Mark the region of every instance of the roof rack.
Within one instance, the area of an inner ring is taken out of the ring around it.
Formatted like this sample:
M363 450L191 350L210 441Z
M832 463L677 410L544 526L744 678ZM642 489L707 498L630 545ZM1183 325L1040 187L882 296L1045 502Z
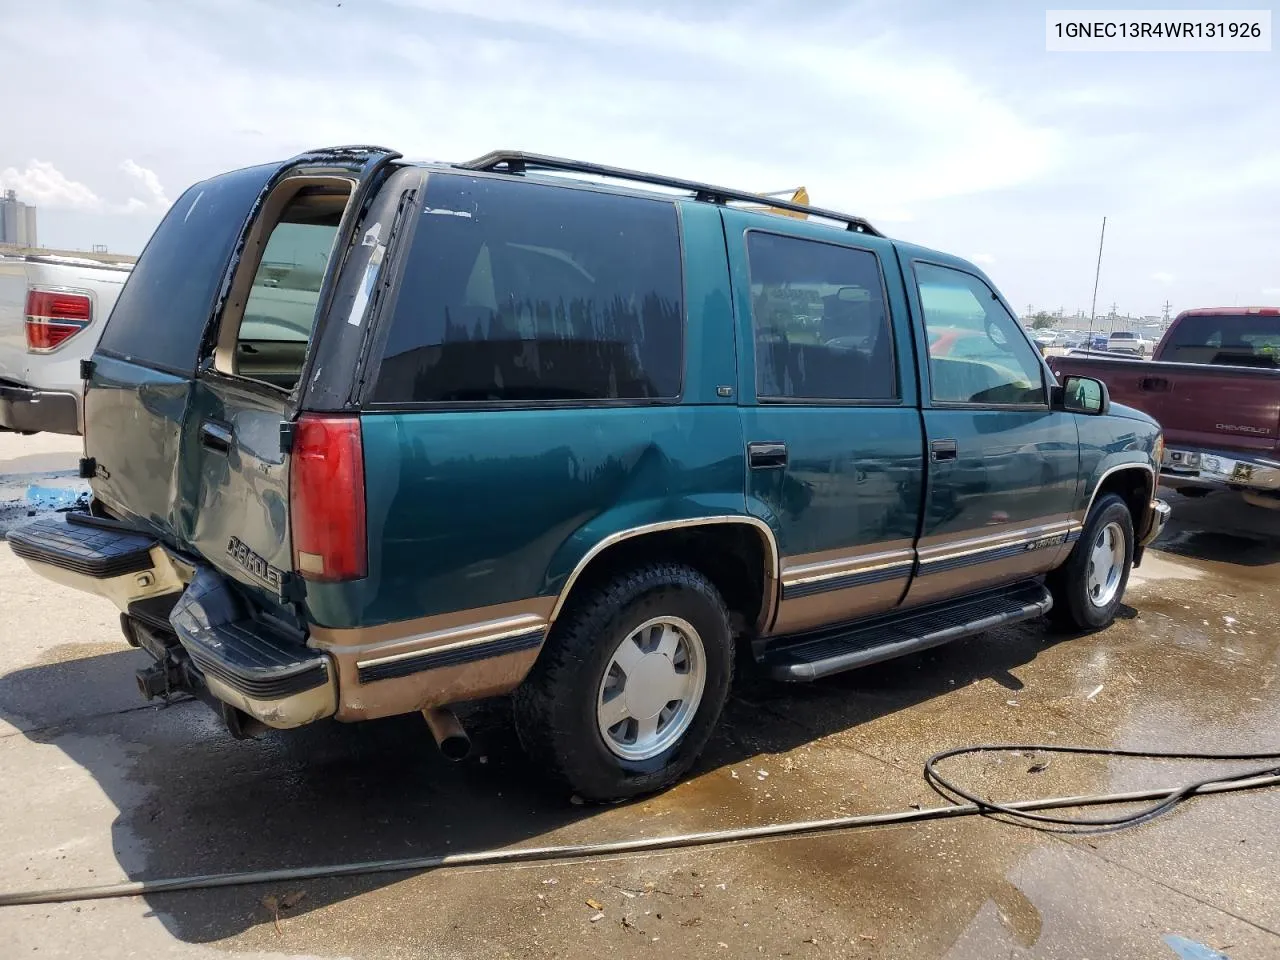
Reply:
M611 166L513 150L498 150L456 166L462 169L492 172L522 173L528 170L564 171L689 191L699 201L723 205L733 201L748 202L810 215L843 223L849 231L876 236L884 236L867 221L860 217L763 195L656 174L647 173Z

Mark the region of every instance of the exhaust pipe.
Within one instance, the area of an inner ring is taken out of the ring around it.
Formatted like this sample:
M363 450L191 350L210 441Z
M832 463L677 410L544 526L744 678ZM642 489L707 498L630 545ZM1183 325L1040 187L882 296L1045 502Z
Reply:
M443 755L452 761L460 761L470 753L470 739L457 717L451 710L441 707L423 709L422 714L430 731Z

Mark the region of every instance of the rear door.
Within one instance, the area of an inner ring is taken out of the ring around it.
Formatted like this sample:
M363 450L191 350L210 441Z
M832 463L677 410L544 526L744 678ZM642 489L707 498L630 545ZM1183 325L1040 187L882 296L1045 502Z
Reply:
M150 527L170 543L195 551L244 583L278 593L280 572L288 569L287 458L281 451L281 423L296 408L296 389L317 315L322 314L340 259L372 182L394 154L376 149L345 149L304 155L286 163L247 168L194 185L176 203L157 230L123 290L100 343L86 397L86 453L94 461L93 493L113 511Z
M190 545L212 565L269 601L288 598L292 566L289 507L289 442L281 436L296 413L311 343L316 340L343 263L354 246L365 260L380 245L378 236L357 237L364 200L382 179L379 173L395 155L381 151L368 154L310 157L279 170L266 189L244 237L243 248L228 274L225 292L206 339L207 349L194 381L183 431L181 457L193 509L183 528ZM350 382L351 368L328 367L320 372L327 381Z
M924 477L922 428L916 390L909 321L892 244L882 238L834 230L829 225L788 223L772 216L727 209L723 214L739 324L739 390L747 458L748 508L776 530L782 565L782 597L773 632L787 633L882 612L900 603L912 572Z
M97 349L85 401L85 449L96 470L91 484L96 498L119 515L144 524L173 544L185 543L183 514L194 500L193 483L178 470L183 426L204 332L232 256L253 206L278 167L270 165L243 169L194 185L179 198L157 229L122 290Z

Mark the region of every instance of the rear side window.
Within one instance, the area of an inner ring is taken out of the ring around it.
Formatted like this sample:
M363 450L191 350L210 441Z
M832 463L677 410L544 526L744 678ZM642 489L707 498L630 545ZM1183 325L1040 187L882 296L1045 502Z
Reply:
M671 202L519 181L433 174L427 183L424 206L404 270L373 395L376 403L647 400L678 397L681 387L683 330L681 255L676 210Z
M153 235L118 298L98 348L105 352L180 375L193 374L203 333L233 248L239 239L248 214L276 167L267 165L237 171L191 187L176 202Z
M757 396L762 399L887 400L897 397L894 352L879 263L874 253L827 243L751 231L747 237L757 369Z

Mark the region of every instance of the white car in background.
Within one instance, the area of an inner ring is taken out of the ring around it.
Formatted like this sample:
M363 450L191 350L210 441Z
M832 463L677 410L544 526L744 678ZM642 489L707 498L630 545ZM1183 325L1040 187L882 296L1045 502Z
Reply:
M1153 348L1153 344L1151 340L1144 338L1141 334L1129 331L1115 331L1109 335L1107 345L1107 351L1111 353L1121 353L1130 354L1145 358L1151 355Z
M82 386L79 362L92 354L119 293L133 266L132 258L100 257L90 254L21 253L0 255L0 431L81 433Z

